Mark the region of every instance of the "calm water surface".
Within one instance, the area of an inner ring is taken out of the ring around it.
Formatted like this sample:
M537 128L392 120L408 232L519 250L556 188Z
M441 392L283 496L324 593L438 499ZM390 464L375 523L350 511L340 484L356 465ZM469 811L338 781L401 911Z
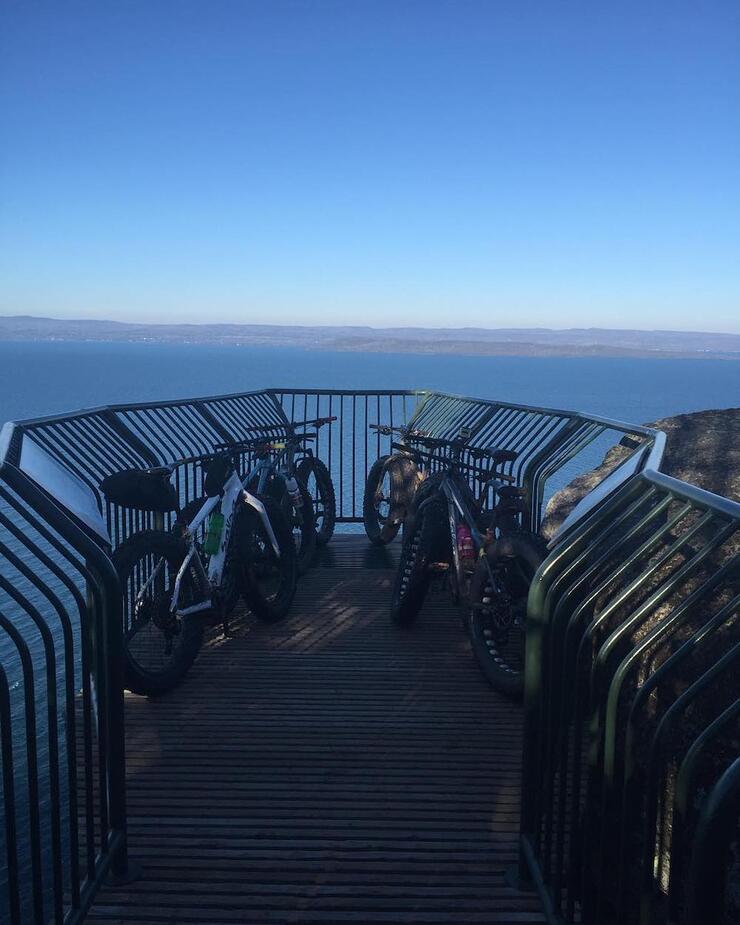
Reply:
M703 360L433 356L404 354L336 353L291 349L87 343L0 343L0 422L104 404L192 397L270 387L401 388L434 388L472 396L597 413L639 424L678 413L740 404L740 362Z

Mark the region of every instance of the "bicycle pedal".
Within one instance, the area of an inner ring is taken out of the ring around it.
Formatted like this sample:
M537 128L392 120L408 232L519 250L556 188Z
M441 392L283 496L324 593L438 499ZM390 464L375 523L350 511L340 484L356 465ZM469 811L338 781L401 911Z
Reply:
M449 570L450 566L449 562L433 562L435 563L430 563L428 567L430 572L437 574L444 574Z

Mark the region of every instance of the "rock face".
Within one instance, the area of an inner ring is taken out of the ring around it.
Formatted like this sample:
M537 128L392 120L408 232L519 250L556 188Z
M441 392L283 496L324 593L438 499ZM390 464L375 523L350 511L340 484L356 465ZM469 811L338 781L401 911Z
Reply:
M661 470L667 474L733 500L740 500L740 408L711 410L665 418L645 425L665 431L667 439ZM541 528L542 534L549 539L577 503L621 462L627 457L635 444L631 437L625 436L622 441L607 452L600 466L580 476L553 496L547 506Z
M701 733L738 699L738 676L732 663L710 681L706 673L734 648L740 637L740 615L732 604L737 591L737 573L729 572L715 586L706 586L721 566L731 563L740 550L740 534L728 535L706 559L693 561L692 547L700 551L718 533L716 523L694 533L690 544L678 550L678 541L702 520L695 510L675 521L670 531L629 565L629 555L683 506L678 500L666 509L666 521L658 521L609 552L610 540L622 540L640 517L607 531L593 558L603 557L603 571L574 594L569 604L571 616L580 607L580 626L591 620L585 654L603 651L609 637L616 648L602 665L628 664L627 654L645 648L620 681L619 709L615 711L616 737L620 749L627 736L627 704L637 704L637 691L650 675L654 691L630 717L633 736L633 780L636 794L646 789L653 745L668 708L703 675L708 686L680 712L680 721L666 724L660 751L667 763L661 779L662 803L661 855L659 869L663 890L672 861L673 817L665 809L675 804L678 767ZM662 472L734 500L740 500L740 408L674 416L647 425L662 430L667 436ZM552 497L546 511L542 532L549 537L577 502L629 454L633 441L629 436L608 451L601 465L577 479ZM735 724L705 745L691 812L740 752L740 730ZM632 907L639 907L641 836L654 822L639 798L623 888ZM618 831L622 821L619 800L603 800L598 785L586 790L584 819L599 819L603 831ZM735 840L730 853L726 911L721 921L740 923L740 841ZM607 670L598 675L587 657L573 686L603 683ZM618 897L608 881L600 886L606 907ZM686 876L685 859L675 878L680 883ZM676 656L673 666L660 677L657 672ZM691 597L704 586L701 596L690 605ZM714 622L729 604L723 622ZM632 925L635 919L624 917L625 925ZM646 581L632 583L641 573ZM679 573L687 564L690 568L678 579ZM664 556L672 547L677 554Z

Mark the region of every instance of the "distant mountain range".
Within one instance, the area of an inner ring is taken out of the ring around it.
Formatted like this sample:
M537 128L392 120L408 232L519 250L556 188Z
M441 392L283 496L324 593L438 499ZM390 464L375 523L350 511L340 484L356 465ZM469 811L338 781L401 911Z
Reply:
M64 320L20 315L0 317L0 341L84 341L289 347L317 350L507 356L612 356L732 359L740 360L740 334L696 332L622 330L591 328L556 329L540 328L375 328L367 326L310 326L243 324L154 324L91 320Z

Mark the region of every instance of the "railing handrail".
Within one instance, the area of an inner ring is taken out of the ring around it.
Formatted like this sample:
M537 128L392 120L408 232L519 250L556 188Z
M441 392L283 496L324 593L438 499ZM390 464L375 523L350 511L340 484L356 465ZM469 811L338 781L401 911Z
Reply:
M671 809L675 794L664 786L672 761L678 764L679 779L685 786L692 736L711 728L714 747L721 753L724 725L712 717L726 714L732 698L740 706L740 689L729 682L740 659L737 640L738 594L732 578L740 561L735 542L740 528L740 503L647 467L616 489L575 526L541 566L531 586L528 608L524 754L522 783L520 881L529 879L540 893L550 925L592 920L613 925L638 917L647 925L665 921L665 903L674 911L688 899L687 925L713 920L718 901L717 884L723 883L722 853L728 849L733 826L725 824L722 845L713 845L714 883L699 875L704 847L698 839L674 856L672 840L666 854L666 819L672 819L669 836L686 839L687 812L695 813L703 798L694 773L692 793L681 791L682 813ZM669 883L661 885L655 872L656 844L660 846L660 865L669 864ZM734 807L740 806L740 772L732 777ZM686 726L672 743L670 755L665 750L673 726ZM699 704L708 725L690 713ZM692 876L686 886L685 865L690 856ZM638 778L638 754L643 765Z
M493 405L497 407L508 408L525 411L582 420L602 424L610 429L622 431L628 433L643 434L647 436L653 436L663 433L660 430L643 425L637 425L600 415L582 411L536 406L493 399L477 398L444 391L428 390L428 394L457 399L472 401L482 404Z
M123 412L140 409L174 407L203 402L211 402L267 393L277 394L292 393L318 395L365 395L380 396L404 394L410 396L432 395L470 401L482 404L593 422L622 432L656 436L662 433L660 430L584 411L530 405L493 399L482 398L432 389L365 389L270 387L261 389L211 395L201 395L183 398L142 402L128 402L100 405L71 411L16 420L5 422L25 430L41 424L61 422L108 412Z
M688 482L683 481L667 474L647 467L642 472L643 477L651 483L662 487L669 491L674 491L676 495L692 501L695 505L710 508L731 518L740 520L740 502L712 492Z
M551 419L554 427L565 428L550 434L547 452L533 453L519 464L520 479L527 489L531 529L538 529L544 480L605 430L642 437L648 450L634 466L639 470L649 465L658 469L665 444L665 435L653 428L582 412L533 406L519 403L464 396L449 392L426 389L347 389L309 388L274 388L159 401L118 403L59 414L32 418L6 424L0 435L0 450L16 449L7 456L11 462L19 464L23 441L27 437L33 440L35 430L51 427L87 426L86 422L100 422L90 426L110 428L128 446L132 454L149 465L187 465L207 454L209 448L201 446L196 452L168 452L166 460L148 433L150 425L141 418L140 433L133 429L131 415L181 409L197 415L203 426L220 434L224 440L230 437L228 424L217 417L218 405L248 399L269 398L277 411L282 396L323 399L336 397L340 400L363 398L392 399L393 395L413 397L418 400L412 418L424 413L431 402L460 402L470 409L478 408L485 413L477 418L480 429L491 416L507 412ZM580 517L588 513L591 505L583 500L558 531L557 538L562 538ZM562 443L579 422L583 425L568 451L560 454ZM103 500L97 492L97 483L87 483L96 495L98 507L103 510ZM354 509L350 517L339 515L339 522L362 520ZM612 480L617 486L620 482L618 473ZM357 495L355 490L352 503L354 508Z

